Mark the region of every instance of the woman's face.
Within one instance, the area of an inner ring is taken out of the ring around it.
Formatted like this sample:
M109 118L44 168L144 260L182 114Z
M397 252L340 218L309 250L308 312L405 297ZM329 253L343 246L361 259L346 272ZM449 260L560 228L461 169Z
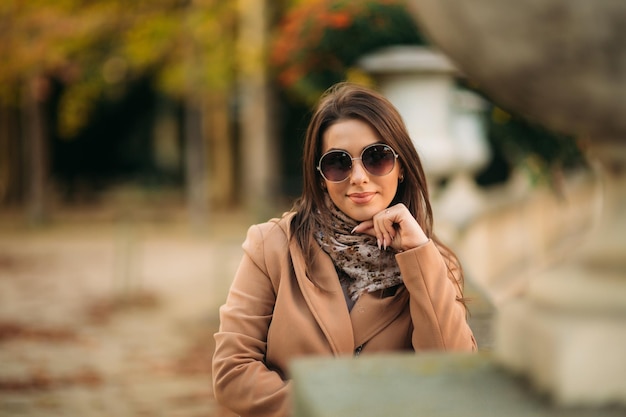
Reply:
M363 221L371 219L374 215L387 208L393 200L397 190L399 177L401 170L397 159L391 172L382 176L376 176L369 173L364 168L361 160L354 160L352 164L352 169L349 178L337 184L323 179L330 197L336 206L344 213L356 221ZM331 150L345 150L354 158L360 157L363 149L370 145L378 143L384 143L370 125L358 119L347 119L336 122L327 129L323 135L322 146L322 155Z

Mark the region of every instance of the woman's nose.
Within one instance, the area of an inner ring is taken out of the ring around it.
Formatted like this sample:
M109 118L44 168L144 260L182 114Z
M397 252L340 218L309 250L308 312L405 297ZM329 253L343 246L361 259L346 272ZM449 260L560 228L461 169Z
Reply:
M350 182L354 184L358 184L363 182L367 180L368 174L363 165L361 160L360 159L356 160L353 160L353 164L350 177Z

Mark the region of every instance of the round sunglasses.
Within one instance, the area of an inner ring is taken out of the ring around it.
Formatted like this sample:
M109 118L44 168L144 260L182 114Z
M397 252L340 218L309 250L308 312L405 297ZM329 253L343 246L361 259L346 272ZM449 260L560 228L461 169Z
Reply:
M389 174L393 169L398 155L390 146L383 144L374 144L366 147L361 153L360 157L352 157L347 151L341 150L332 150L324 154L320 159L317 167L324 179L330 182L337 183L344 181L350 176L354 160L361 160L363 166L368 173L375 176L383 176Z

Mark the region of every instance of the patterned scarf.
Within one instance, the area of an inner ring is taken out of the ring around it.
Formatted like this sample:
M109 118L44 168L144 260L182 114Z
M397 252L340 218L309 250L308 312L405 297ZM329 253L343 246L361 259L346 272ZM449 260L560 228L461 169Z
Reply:
M351 232L358 223L339 210L333 203L329 201L327 205L332 215L332 222L328 225L319 225L315 237L319 245L331 258L336 268L348 277L348 295L352 301L356 301L361 294L391 287L403 283L399 268L395 259L395 251L390 248L383 250L378 248L376 238L366 234L352 234Z

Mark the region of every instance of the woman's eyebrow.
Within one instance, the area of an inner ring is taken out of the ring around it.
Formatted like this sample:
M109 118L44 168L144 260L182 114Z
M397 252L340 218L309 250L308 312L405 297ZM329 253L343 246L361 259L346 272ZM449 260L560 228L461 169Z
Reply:
M350 152L345 149L341 148L336 148L332 147L334 148L330 148L327 150L322 152L322 154L329 153L327 152L334 151L342 151L347 153L351 155ZM377 142L367 145L360 149L359 154L366 148L376 145L381 145L390 146L386 143L381 141L382 142Z

